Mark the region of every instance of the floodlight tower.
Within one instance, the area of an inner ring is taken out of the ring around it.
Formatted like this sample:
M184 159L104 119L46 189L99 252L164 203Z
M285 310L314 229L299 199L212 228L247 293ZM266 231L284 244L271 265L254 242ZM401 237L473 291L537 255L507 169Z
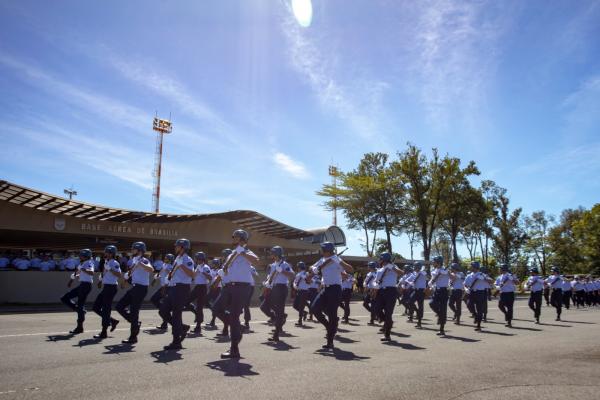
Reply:
M329 168L329 174L332 178L332 182L334 190L337 188L337 178L339 175L339 170L336 166L330 165ZM334 195L334 206L332 212L333 210L333 225L337 227L337 205L336 207L335 202L337 199L336 195L335 197Z
M76 196L78 194L76 190L75 191L72 185L69 189L64 189L64 194L68 195L69 196L69 200L72 200L73 196Z
M153 210L155 213L159 213L160 187L162 158L163 136L164 134L168 134L172 132L172 125L171 120L161 119L156 116L153 121L153 130L157 132L156 139L156 145L153 176L154 178L153 201Z

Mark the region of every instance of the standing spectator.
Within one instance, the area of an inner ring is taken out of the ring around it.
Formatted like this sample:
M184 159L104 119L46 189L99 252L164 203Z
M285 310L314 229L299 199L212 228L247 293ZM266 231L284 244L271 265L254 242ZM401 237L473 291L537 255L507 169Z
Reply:
M0 269L8 269L8 268L10 264L10 260L7 254L5 253L4 253L0 255Z
M45 254L42 261L40 262L39 267L41 271L50 271L55 269L55 264L53 260L51 260L48 254Z
M18 270L24 271L29 269L30 267L30 262L28 258L22 254L21 255L15 258L12 263L14 267Z
M33 257L30 262L30 268L33 269L39 270L40 269L40 265L42 261L40 258L38 253L36 251L34 254L33 252Z
M63 260L63 264L62 268L65 269L69 271L75 271L80 262L79 259L73 251L71 255Z

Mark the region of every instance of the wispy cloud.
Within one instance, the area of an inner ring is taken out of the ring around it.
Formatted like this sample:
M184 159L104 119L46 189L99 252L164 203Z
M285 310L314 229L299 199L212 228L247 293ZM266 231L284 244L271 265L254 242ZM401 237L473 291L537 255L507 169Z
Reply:
M583 81L580 86L565 98L560 105L560 109L564 114L565 123L564 132L564 138L569 143L576 143L588 137L596 140L600 134L600 75L596 74Z
M600 157L597 156L600 154L600 142L596 142L570 148L564 148L558 151L542 156L538 160L516 169L516 175L533 174L553 175L567 178L567 180L578 177L595 177L600 171Z
M273 156L273 160L276 165L287 173L295 178L300 179L307 179L310 175L304 165L301 163L292 159L291 157L286 154L280 152L276 152Z
M384 133L380 127L380 123L384 113L382 102L384 94L388 88L388 84L382 80L366 78L355 74L351 83L343 82L338 78L341 74L336 69L337 61L335 52L330 49L326 50L321 48L318 38L311 31L301 27L294 17L290 6L283 18L282 28L289 44L289 56L291 64L307 81L316 95L321 105L327 110L333 113L348 125L354 134L365 139L383 139Z

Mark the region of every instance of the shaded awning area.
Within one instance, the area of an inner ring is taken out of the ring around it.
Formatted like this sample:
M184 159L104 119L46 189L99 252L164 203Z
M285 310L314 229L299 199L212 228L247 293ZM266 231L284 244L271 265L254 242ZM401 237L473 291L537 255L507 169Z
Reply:
M346 240L345 235L342 229L337 226L333 225L332 226L320 228L312 229L307 230L312 234L310 239L312 243L317 243L330 242L337 246L346 246Z
M201 214L161 214L139 211L128 210L92 204L68 199L15 184L4 180L0 180L0 201L5 201L21 206L58 215L81 218L86 220L121 223L129 222L144 223L161 223L194 221L206 219L225 219L246 230L284 239L297 239L313 237L313 233L308 231L292 227L254 211L246 210L238 210L219 213Z

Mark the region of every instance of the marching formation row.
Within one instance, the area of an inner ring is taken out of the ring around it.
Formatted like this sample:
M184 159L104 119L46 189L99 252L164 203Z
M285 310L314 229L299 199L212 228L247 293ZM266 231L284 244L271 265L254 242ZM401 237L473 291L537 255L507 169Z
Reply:
M230 350L222 354L221 358L240 358L239 344L251 318L249 307L258 273L254 267L259 259L247 246L249 237L247 231L237 230L233 232L233 250L224 249L222 259L209 260L202 251L190 257L190 240L180 239L175 242L174 253L166 255L162 270L156 272L146 256L146 246L142 241L132 244L133 258L130 269L124 273L116 259L117 248L111 245L106 247L99 285L103 288L94 302L93 310L102 317L102 331L95 338L107 338L109 328L113 332L119 323L111 314L113 300L118 290L119 280L127 280L131 286L114 308L130 323L130 337L122 343L136 344L140 330L139 312L154 274L162 285L151 298L163 321L159 329L164 330L172 326L172 341L164 350L179 350L191 327L182 322L183 310L193 310L196 316L194 332L201 333L205 305L210 304L213 314L210 325L214 326L217 317L225 326L219 336L230 336ZM486 320L488 299L494 286L500 295L499 308L504 313L507 327L512 327L515 293L521 284L506 265L501 266L501 275L495 279L490 278L478 262L471 263L471 271L466 275L455 262L445 269L443 257L434 257L431 269L418 263L400 268L393 263L391 253L382 253L377 262L368 262L369 271L364 280L365 291L363 305L371 314L370 326L377 320L383 323L381 341L390 341L393 323L392 316L397 302L403 305L410 322L421 328L427 291L432 291L430 306L437 315L438 335L444 335L448 306L453 312L454 324L461 324L462 301L466 303L478 331ZM336 254L333 243L321 243L322 258L310 267L299 261L297 271L285 260L283 248L277 246L272 248L270 254L272 260L263 286L261 309L275 326L269 341L277 342L286 322L285 305L291 282L294 309L298 311L297 325L301 326L308 316L316 318L327 330L324 349L333 349L339 321L338 308L343 307L342 323L348 323L354 276L353 267ZM552 275L546 278L540 277L537 268L532 268L524 287L530 291L529 307L533 310L535 319L539 323L544 292L550 294L546 301L556 308L556 319L560 320L563 304L568 308L572 297L577 307L600 303L600 281L575 279L571 282L564 278L557 267L552 267ZM69 281L69 288L76 279L80 284L61 297L61 301L77 313L77 326L71 333L82 334L85 317L85 303L96 273L91 250L85 249L79 252L80 263ZM239 321L243 313L245 326Z

